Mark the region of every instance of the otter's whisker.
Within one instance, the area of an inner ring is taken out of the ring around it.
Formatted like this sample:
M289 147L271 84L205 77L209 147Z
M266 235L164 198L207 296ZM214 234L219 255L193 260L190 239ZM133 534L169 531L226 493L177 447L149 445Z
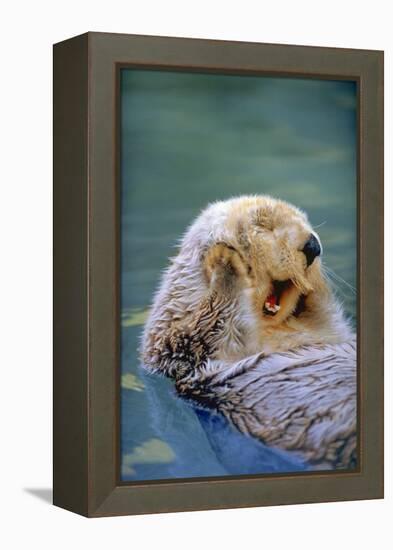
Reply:
M315 226L312 227L315 229L317 229L323 226L328 222L326 221L324 221L319 224Z
M336 280L344 284L345 285L355 294L357 293L357 291L356 287L355 287L349 283L343 278L333 271L331 268L327 268L331 275L336 278Z
M329 275L331 280L334 279L337 283L341 283L345 285L346 287L350 289L351 292L356 296L357 292L356 288L336 273L330 268L329 268L325 265L324 264L323 268L326 274Z
M341 296L347 299L351 299L353 297L349 295L344 291L327 271L323 271L323 274L327 280L329 285L334 291L336 296L340 295Z

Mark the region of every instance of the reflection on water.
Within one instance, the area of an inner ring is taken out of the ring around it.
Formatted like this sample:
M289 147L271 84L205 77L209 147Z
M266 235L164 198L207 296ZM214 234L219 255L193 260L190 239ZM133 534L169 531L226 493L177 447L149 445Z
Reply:
M122 186L121 207L122 263L121 332L122 358L121 427L122 477L126 480L202 477L306 470L307 465L284 453L268 448L262 444L238 433L221 418L193 407L177 398L169 380L147 374L140 368L137 349L140 335L161 271L167 264L168 258L176 253L175 244L186 228L208 202L242 194L268 194L288 201L305 210L321 238L324 249L324 261L334 272L334 287L349 316L356 322L356 297L351 287L356 285L356 85L352 82L194 74L123 69L121 83L122 127Z

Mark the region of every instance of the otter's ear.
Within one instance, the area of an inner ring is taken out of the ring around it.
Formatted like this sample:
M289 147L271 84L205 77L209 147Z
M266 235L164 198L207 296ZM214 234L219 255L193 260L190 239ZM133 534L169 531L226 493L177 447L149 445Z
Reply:
M273 208L269 205L263 205L265 206L255 208L251 213L252 219L252 223L264 229L268 230L272 230L274 226L274 221Z

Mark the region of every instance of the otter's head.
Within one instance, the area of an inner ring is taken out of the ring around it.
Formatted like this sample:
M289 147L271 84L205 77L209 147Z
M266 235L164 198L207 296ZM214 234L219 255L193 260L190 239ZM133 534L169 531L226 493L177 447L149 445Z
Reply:
M306 307L307 299L316 292L320 293L327 290L321 271L321 259L322 247L318 236L311 226L305 214L290 204L268 197L251 197L232 200L226 223L228 234L233 236L233 244L249 266L250 282L253 294L253 303L256 310L266 323L274 326L284 321L291 315L297 315Z

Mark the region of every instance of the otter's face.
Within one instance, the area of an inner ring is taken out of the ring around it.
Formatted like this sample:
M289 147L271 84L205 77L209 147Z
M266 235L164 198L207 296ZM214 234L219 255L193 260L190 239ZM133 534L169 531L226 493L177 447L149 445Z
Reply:
M268 324L276 325L288 318L290 315L298 313L300 307L304 307L305 299L312 291L321 289L324 285L321 270L320 256L322 251L318 235L312 229L305 214L284 202L261 198L258 204L252 205L240 214L237 222L238 246L249 267L251 284L253 291L253 303L257 312Z

